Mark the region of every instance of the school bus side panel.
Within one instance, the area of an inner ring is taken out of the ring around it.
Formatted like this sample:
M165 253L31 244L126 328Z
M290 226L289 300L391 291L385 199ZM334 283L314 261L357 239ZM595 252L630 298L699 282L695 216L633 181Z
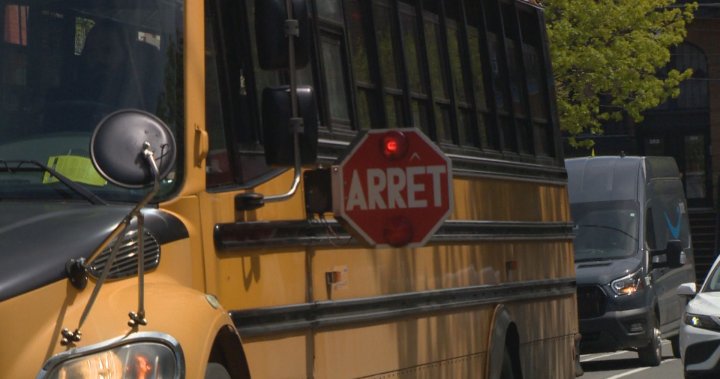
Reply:
M209 286L217 289L222 303L230 310L291 306L311 302L346 301L436 290L453 290L477 286L551 280L570 281L574 276L572 245L568 235L537 239L507 235L473 242L434 243L419 249L367 249L354 244L346 245L329 243L322 246L306 248L300 245L216 251L207 258L215 269L208 271ZM493 301L461 310L394 318L383 322L358 323L348 326L244 338L252 373L261 377L298 377L297 373L332 378L335 372L355 376L394 372L410 377L423 373L433 377L456 377L471 372L485 372L492 312L495 306ZM500 179L455 178L454 220L463 221L546 223L569 223L569 211L563 200L567 195L564 185ZM547 298L510 304L508 308L517 319L524 370L540 369L549 356L559 357L558 373L572 372L572 342L577 329L573 291L550 302ZM216 224L238 220L244 222L300 219L304 217L300 193L287 203L269 205L256 211L236 214L224 204L231 203L234 194L211 194L201 197L205 233L210 233ZM288 364L280 367L271 353L276 350L282 352ZM564 315L568 317L536 318L528 315ZM328 282L328 273L336 273L337 282ZM216 246L205 240L205 247L215 250ZM266 241L274 240L271 233Z

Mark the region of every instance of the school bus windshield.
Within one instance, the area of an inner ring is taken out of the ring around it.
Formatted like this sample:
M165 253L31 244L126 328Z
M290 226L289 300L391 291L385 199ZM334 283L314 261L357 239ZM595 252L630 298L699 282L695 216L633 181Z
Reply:
M17 161L33 160L52 167L72 180L85 186L107 200L133 201L144 191L129 191L109 184L97 174L89 158L89 143L95 126L107 115L120 109L131 108L143 110L158 116L175 132L182 123L182 3L175 1L154 0L62 1L34 1L0 0L0 23L3 35L0 41L0 158L3 162L0 172L0 197L5 198L69 197L71 192L59 191L55 179L40 171L17 173L12 170ZM170 192L180 173L176 169L164 183L163 193Z

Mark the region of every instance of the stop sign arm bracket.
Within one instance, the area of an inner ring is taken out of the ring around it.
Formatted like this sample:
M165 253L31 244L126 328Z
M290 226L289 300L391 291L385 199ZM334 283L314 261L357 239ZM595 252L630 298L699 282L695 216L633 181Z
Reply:
M323 219L327 213L333 212L333 197L331 181L331 169L327 168L313 170L308 170L303 173L303 186L304 190L306 214L308 219L314 219L316 218Z

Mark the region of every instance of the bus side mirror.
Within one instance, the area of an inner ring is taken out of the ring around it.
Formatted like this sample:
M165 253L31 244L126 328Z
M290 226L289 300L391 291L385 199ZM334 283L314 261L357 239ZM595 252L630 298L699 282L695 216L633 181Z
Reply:
M309 45L310 41L308 12L306 0L292 0L293 18L296 22L287 22L288 17L286 5L286 0L255 0L255 32L259 63L260 67L265 70L290 69L287 32L296 36L293 43L295 54L295 68L301 68L307 65L309 58Z
M104 118L97 126L91 139L90 152L92 161L99 173L110 182L125 188L142 188L157 182L167 176L174 166L176 158L176 143L170 130L164 122L152 114L143 111L132 109L125 109L113 113ZM157 169L154 173L144 154L146 150L150 153Z
M293 127L301 127L302 131L299 135L299 144L301 161L303 165L311 165L316 163L317 157L318 135L317 109L315 104L314 95L312 87L302 86L297 88L298 113L303 125L292 125L292 107L289 86L281 86L281 87L265 88L263 92L262 112L263 122L263 139L266 161L267 165L276 166L291 167L295 165L294 158L294 152Z

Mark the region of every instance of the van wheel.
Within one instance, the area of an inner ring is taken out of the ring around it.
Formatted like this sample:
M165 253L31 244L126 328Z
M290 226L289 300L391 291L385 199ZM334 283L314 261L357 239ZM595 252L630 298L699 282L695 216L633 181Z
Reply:
M673 355L676 358L681 358L681 352L680 348L679 335L674 336L670 338L670 339Z
M638 354L640 359L643 364L650 366L657 366L661 364L662 360L662 350L661 333L657 325L657 320L652 325L652 337L649 343L644 347L638 348Z
M232 379L226 368L222 364L214 362L209 362L207 368L206 367L205 379Z

